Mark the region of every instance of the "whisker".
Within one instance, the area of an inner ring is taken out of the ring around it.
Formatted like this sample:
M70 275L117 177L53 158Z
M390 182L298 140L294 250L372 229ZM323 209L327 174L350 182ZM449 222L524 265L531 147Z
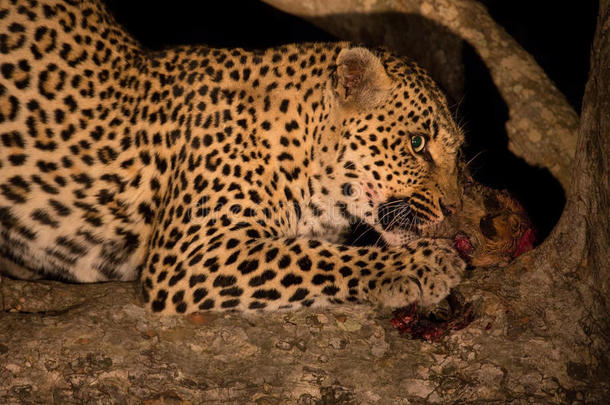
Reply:
M387 229L392 229L393 225L397 223L402 227L402 222L404 221L408 221L410 212L412 211L412 207L410 206L404 206L406 207L401 207L393 220L388 224ZM382 237L382 235L380 235L380 236L375 243L376 245Z
M468 168L471 163L477 158L485 152L487 151L481 150L472 157L469 161L465 163L465 167Z
M385 213L382 217L379 218L379 223L381 223L385 217L386 218L389 215L393 214L395 210L389 210L389 211ZM385 208L383 209L387 209L387 207L392 207L390 206L395 205L399 206L405 203L403 202L405 201L399 201L397 202L402 204L395 204L396 202L389 203L383 207ZM400 207L399 208L400 210Z
M407 216L412 208L409 206L405 207L400 207L393 220L388 224L387 228L390 229L396 222L400 220L401 216Z

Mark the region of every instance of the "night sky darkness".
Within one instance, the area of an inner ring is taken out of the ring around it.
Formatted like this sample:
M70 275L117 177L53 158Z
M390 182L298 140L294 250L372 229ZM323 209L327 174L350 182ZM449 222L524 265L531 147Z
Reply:
M124 26L147 47L154 49L181 44L206 44L217 47L263 48L292 42L331 41L335 38L308 23L254 0L230 1L213 1L105 0L110 9ZM464 53L466 94L456 113L465 125L468 144L464 151L467 160L476 155L471 167L476 179L488 185L509 190L527 209L542 237L546 236L560 216L565 200L563 190L546 170L531 167L507 151L507 137L504 127L508 112L489 76L488 70L472 50L466 46ZM589 66L589 51L595 27L598 1L590 0L571 2L540 0L479 0L487 6L493 18L498 22L533 56L568 99L571 104L579 113Z

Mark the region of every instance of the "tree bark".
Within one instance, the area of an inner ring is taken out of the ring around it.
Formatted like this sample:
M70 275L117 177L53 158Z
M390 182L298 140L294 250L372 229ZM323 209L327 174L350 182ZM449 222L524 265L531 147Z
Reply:
M575 304L581 309L579 325L588 336L593 357L591 366L602 376L610 381L610 272L610 186L608 178L610 171L610 100L608 96L610 92L610 0L601 0L599 7L596 32L591 51L589 76L585 90L571 186L566 207L559 223L545 244L538 249L536 264L540 271L546 271L565 282L567 289L576 289L578 296Z

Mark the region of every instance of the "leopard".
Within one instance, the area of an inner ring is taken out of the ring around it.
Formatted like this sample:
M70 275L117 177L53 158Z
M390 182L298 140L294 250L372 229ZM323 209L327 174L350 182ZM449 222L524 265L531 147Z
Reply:
M421 231L437 225L460 208L459 153L464 138L437 83L412 60L389 51L346 42L288 44L267 49L215 48L204 45L177 46L159 50L148 50L120 25L100 0L6 0L0 8L0 256L18 269L10 274L17 278L58 280L71 283L137 281L144 306L157 314L187 314L200 311L231 311L258 312L361 303L393 309L413 302L429 307L444 299L463 277L465 264L447 239L423 237ZM357 220L378 232L383 240L372 246L348 246L336 237Z

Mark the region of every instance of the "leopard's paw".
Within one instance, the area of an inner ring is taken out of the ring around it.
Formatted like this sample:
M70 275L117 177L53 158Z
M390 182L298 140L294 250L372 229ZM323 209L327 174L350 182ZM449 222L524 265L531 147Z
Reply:
M406 269L417 277L421 285L421 293L420 302L423 307L429 307L438 303L449 295L451 289L456 286L460 282L466 266L465 261L460 257L451 240L445 239L422 239L411 242L408 247L414 251L414 263Z
M372 299L382 305L395 308L400 307L416 302L425 307L433 306L449 295L451 289L459 283L466 265L452 246L451 241L442 239L419 239L408 244L402 266L397 270L383 274L375 280L374 287L368 292Z

